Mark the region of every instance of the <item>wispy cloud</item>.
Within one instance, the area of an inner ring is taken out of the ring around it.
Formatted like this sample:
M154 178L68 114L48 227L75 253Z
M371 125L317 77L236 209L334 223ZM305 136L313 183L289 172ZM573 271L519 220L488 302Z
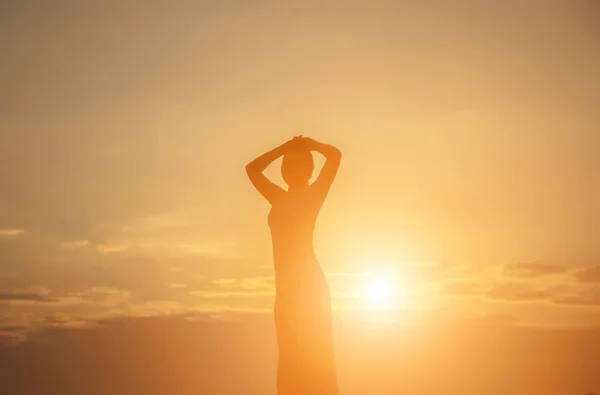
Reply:
M213 280L200 289L193 290L188 294L209 303L214 307L220 305L224 308L235 310L244 309L257 309L259 310L272 308L272 302L275 296L275 289L274 278L271 276L256 276L252 277L230 278L224 278ZM224 302L216 302L216 300L221 300Z
M49 296L47 290L30 291L32 290L10 290L8 291L0 291L0 303L4 302L15 303L55 303L60 300Z
M504 266L504 274L514 277L524 278L541 277L568 273L573 268L569 266L547 263L530 262L532 263L522 263L508 264Z
M232 290L230 289L249 290L273 290L275 286L274 277L270 276L254 276L256 277L234 278L226 278L214 280L212 283L219 289L225 289Z
M433 269L430 273L434 276L439 280L462 278L461 279L477 275L491 268L489 266L454 263L438 263Z
M222 291L201 290L199 291L193 291L189 293L194 296L211 299L214 298L226 298L249 297L257 297L274 296L274 291L234 291L236 290Z
M95 304L107 308L118 306L120 306L130 301L132 295L131 291L108 287L93 287L82 292L71 293L67 296L61 299L61 303L70 305L79 304Z
M88 240L77 240L73 241L66 241L62 243L62 248L66 250L73 250L85 247L89 245L90 244Z
M104 254L116 253L125 251L129 249L129 245L123 244L97 244L96 249L99 253Z
M595 286L593 287L584 289L580 291L575 295L558 298L554 300L556 303L568 305L591 306L600 306L600 286Z
M539 289L522 284L510 283L508 284L503 284L495 286L487 292L487 296L493 299L510 302L525 302L545 300L550 300L554 294L550 290L544 289Z
M161 213L144 217L128 224L124 227L123 231L128 233L137 234L143 233L146 234L167 231L165 230L170 230L186 228L194 224L205 212L195 207L192 208L182 209L175 211Z
M442 285L441 289L442 293L452 296L465 297L469 297L482 294L486 291L486 287L479 283L470 281L454 281Z
M575 276L577 280L583 283L600 283L600 265L595 266L583 269L577 272Z
M25 233L25 230L19 229L0 229L0 237L12 237L21 235Z

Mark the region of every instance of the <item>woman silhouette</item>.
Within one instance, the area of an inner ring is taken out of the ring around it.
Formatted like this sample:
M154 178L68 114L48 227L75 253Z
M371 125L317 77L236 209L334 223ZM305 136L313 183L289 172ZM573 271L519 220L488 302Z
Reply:
M329 286L315 255L313 245L313 231L318 214L338 170L342 153L335 147L301 136L296 136L291 140L257 158L246 166L247 173L253 185L271 204L268 221L271 232L275 273L276 291L274 314L279 354L277 376L277 395L337 395L338 391L334 357ZM272 162L283 155L281 171L283 179L288 185L287 191L269 181L263 172ZM319 152L327 159L315 183L308 183L315 169L311 151Z

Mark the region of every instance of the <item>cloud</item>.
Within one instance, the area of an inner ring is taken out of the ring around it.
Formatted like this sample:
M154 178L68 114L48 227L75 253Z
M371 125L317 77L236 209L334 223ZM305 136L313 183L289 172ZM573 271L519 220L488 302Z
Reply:
M108 287L93 287L82 292L70 293L59 301L63 304L68 304L72 305L77 304L95 304L107 308L122 306L124 306L132 299L132 292L130 291Z
M487 292L487 296L493 299L514 302L524 302L551 299L554 294L548 290L535 289L525 285L516 283L510 283L495 286Z
M274 277L270 276L254 276L256 277L234 278L226 278L214 280L212 283L217 286L218 289L239 290L266 290L270 291L274 290L275 286L275 282Z
M49 328L72 328L79 329L97 327L99 320L89 317L82 317L60 312L56 312L46 316L41 320L28 327L27 332L31 333L36 331L45 330Z
M442 293L447 294L453 296L464 297L468 297L482 294L485 291L485 287L478 283L470 281L456 281L448 283L442 285Z
M247 297L257 297L274 296L274 291L239 291L235 290L227 291L217 291L203 290L201 291L194 291L190 292L191 295L204 298L224 298Z
M275 290L275 281L274 277L268 276L257 276L259 277L244 278L240 283L240 287L243 289L258 289Z
M83 321L109 317L128 313L131 302L131 292L117 289L97 287L81 292L73 292L65 294L61 294L44 289L32 290L13 290L0 292L0 315L5 315L6 319L0 324L5 325L19 325L34 329L50 325L61 325L78 326L82 325Z
M3 345L8 345L16 343L16 342L24 340L27 330L27 326L19 325L0 325L0 352Z
M481 265L464 264L456 263L448 263L440 262L435 265L432 269L431 273L431 277L440 280L461 278L462 279L474 276L489 268L489 266Z
M225 287L229 286L233 286L240 280L233 278L225 278L223 279L218 279L213 281L214 284L221 286L225 286Z
M123 244L97 244L96 249L99 253L104 254L116 253L125 251L125 250L129 249L129 245Z
M18 236L24 234L25 231L21 229L0 229L0 237L11 237Z
M577 294L575 295L558 298L554 300L555 303L568 305L591 306L600 306L600 286L594 286L594 287L582 290Z
M149 301L140 304L130 305L129 308L129 316L148 317L168 315L178 315L201 311L202 307L192 307L184 305L174 301L162 300L155 300Z
M550 300L555 296L554 292L548 289L540 289L536 288L534 283L520 283L488 284L470 281L456 281L442 285L442 292L448 295L460 297L485 297L494 300L512 302L525 302L546 300Z
M527 278L540 277L563 274L568 272L572 269L567 266L547 263L539 263L533 262L531 263L520 263L504 265L504 274L512 277Z
M206 311L247 311L258 312L271 311L275 293L274 277L269 276L255 276L251 277L227 278L216 279L210 282L206 282L198 288L191 290L188 295L195 298L196 302L190 302L194 305L197 305L197 301L201 300Z
M75 241L67 241L62 243L62 248L66 250L73 250L77 249L82 248L89 245L89 241L87 240L77 240Z
M136 244L137 247L145 250L153 254L175 257L188 256L206 256L233 259L239 259L241 256L235 252L235 246L227 242L215 240L205 240L201 242L188 242L188 243L164 240L160 240L151 242L145 241Z
M41 291L35 292L22 290L12 290L8 291L0 291L0 303L5 302L32 303L55 303L60 300L49 296L46 291Z
M600 265L595 266L583 269L576 273L575 276L577 280L583 283L600 283Z
M176 211L157 213L159 214L149 215L131 222L124 227L123 231L136 234L153 234L159 232L163 232L166 230L173 230L188 229L198 219L204 214L203 210L193 207L194 208L181 209Z
M143 317L178 314L186 314L204 312L226 311L229 306L219 306L212 301L198 302L187 304L172 300L149 300L135 296L131 291L106 287L94 287L81 292L72 292L68 294L52 297L46 295L50 292L17 291L0 293L0 315L6 315L0 322L0 327L19 326L27 329L25 336L49 326L54 327L89 327L94 321L109 319L120 316ZM2 304L3 300L8 303Z
M19 325L0 325L0 333L19 333L24 332L27 328L27 326Z

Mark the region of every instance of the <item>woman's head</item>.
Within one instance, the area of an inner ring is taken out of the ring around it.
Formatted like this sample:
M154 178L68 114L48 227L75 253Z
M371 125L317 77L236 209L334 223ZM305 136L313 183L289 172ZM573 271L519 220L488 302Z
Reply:
M281 171L283 179L290 187L294 187L306 185L312 176L314 169L314 162L312 154L310 150L298 143L294 148L288 151L283 158Z

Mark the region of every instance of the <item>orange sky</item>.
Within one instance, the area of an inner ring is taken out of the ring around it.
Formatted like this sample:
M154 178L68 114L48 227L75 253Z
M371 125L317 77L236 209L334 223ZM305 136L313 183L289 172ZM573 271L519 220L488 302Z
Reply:
M273 286L266 204L246 179L244 164L297 133L339 146L345 157L316 229L316 253L329 276L337 315L349 314L356 331L367 316L401 329L409 325L435 326L438 321L482 320L547 329L600 326L600 187L598 149L600 145L600 51L599 8L593 1L509 2L343 2L259 2L253 6L241 1L160 3L69 1L56 4L37 0L4 2L0 10L0 137L0 339L23 339L50 326L85 329L94 320L188 314L246 320L272 308ZM369 303L363 289L369 270L391 279L394 289L384 311ZM268 173L281 182L276 165Z

